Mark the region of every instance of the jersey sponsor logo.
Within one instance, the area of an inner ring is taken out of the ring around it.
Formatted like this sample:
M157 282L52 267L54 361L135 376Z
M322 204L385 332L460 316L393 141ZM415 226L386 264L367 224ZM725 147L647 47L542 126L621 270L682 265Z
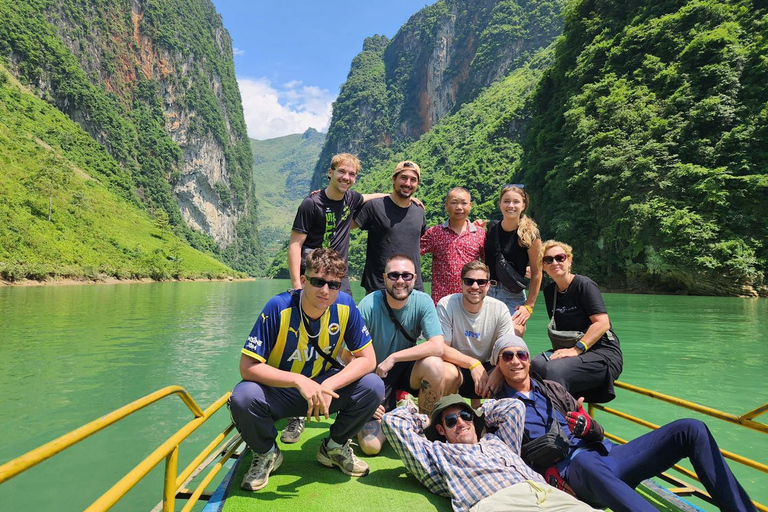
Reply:
M311 361L316 360L318 356L314 348L315 347L308 347L302 350L296 349L286 360L290 362L296 361L301 362L307 362ZM330 354L330 347L325 347L323 350L325 353Z
M370 337L369 331L365 325L364 324L361 330L361 331L364 336L366 336Z
M331 323L328 327L329 334L333 336L337 335L339 333L340 329L340 325L337 323Z
M465 336L469 338L481 339L480 338L480 334L482 334L478 332L474 332L467 330L465 332Z
M247 339L247 343L250 345L259 346L259 347L263 344L262 340L260 340L257 338L253 336L249 336Z

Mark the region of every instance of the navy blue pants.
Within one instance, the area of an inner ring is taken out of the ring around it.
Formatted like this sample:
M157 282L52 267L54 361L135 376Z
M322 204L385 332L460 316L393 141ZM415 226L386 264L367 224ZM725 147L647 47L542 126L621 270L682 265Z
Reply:
M581 452L571 461L567 471L567 480L580 499L594 505L608 507L615 511L640 512L657 512L656 508L640 496L634 489L639 483L668 469L683 458L689 458L700 480L720 510L731 512L742 511L757 512L755 507L727 465L706 425L698 420L683 419L671 423L622 445L614 445L607 455L591 450Z
M230 400L230 409L236 426L248 446L256 453L265 453L274 446L277 433L274 422L282 418L307 416L307 402L296 388L281 388L262 385L249 381L241 381L233 390ZM330 405L330 413L337 413L336 419L330 428L330 437L336 442L342 444L353 437L372 416L382 400L384 392L383 381L376 375L372 373L364 376L359 380L336 391L340 398L333 398ZM332 370L312 380L321 383L338 371Z

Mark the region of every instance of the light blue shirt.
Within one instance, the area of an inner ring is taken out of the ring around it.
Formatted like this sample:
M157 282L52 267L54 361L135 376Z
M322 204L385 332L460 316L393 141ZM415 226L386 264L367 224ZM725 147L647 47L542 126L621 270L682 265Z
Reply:
M409 348L414 345L396 327L390 319L381 290L366 295L360 302L358 308L373 340L373 345L376 355L377 363L381 363L387 357L396 352ZM395 316L409 334L416 340L421 336L427 339L443 334L433 301L429 295L415 289L410 296L406 306L401 309L393 309Z

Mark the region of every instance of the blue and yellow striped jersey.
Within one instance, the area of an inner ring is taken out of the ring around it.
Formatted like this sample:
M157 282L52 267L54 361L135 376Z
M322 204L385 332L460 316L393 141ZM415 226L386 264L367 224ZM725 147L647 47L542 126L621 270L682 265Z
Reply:
M301 374L313 378L330 370L332 366L316 353L310 342L302 322L300 307L300 293L283 292L269 300L255 324L242 350L243 354L282 370ZM371 343L371 337L353 300L347 293L340 292L337 299L318 320L310 321L310 327L314 333L319 332L318 345L321 349L335 358L339 356L344 345L353 353L359 352Z

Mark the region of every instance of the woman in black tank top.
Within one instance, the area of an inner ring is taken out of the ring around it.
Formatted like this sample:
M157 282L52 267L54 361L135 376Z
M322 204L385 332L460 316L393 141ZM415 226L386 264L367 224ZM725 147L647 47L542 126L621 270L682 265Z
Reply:
M539 260L541 241L536 223L524 213L529 207L529 198L522 185L506 185L500 190L499 207L503 217L501 221L490 224L485 247L486 261L491 270L491 279L498 283L490 288L488 295L503 301L508 307L512 317L516 334L522 336L525 331L526 322L532 313L541 286L542 276ZM530 265L530 282L525 276ZM520 279L514 278L515 274L519 274ZM526 295L525 286L529 287Z

